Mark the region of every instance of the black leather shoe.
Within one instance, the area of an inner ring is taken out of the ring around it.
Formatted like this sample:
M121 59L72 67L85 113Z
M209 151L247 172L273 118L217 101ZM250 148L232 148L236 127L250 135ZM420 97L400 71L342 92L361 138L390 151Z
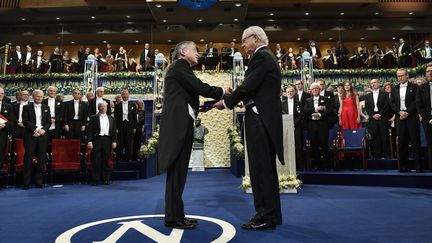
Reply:
M98 186L99 183L97 182L92 182L91 185L94 186Z
M30 188L30 186L28 185L24 185L23 188L23 190L29 190Z
M175 222L171 222L165 221L165 226L167 227L179 229L194 229L196 228L196 224L191 223L184 219Z
M261 223L253 222L249 222L240 226L242 227L240 228L247 230L271 230L276 229L276 224L272 223Z
M107 180L102 182L104 183L102 184L106 185L110 185L111 183L112 182Z
M38 188L43 189L44 187L44 185L42 184L36 184L36 188Z
M196 224L197 225L198 224L198 220L197 219L189 218L185 218L184 220L192 224Z

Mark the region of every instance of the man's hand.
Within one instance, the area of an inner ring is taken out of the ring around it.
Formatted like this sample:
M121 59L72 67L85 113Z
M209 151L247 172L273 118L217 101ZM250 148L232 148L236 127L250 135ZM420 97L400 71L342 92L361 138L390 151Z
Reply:
M39 137L40 135L40 134L36 132L31 136L35 137Z
M325 106L318 106L317 109L317 111L325 111Z
M45 134L47 132L43 129L39 129L35 132L37 133L41 136Z
M68 125L65 125L64 128L66 132L70 132L68 131L70 130Z
M132 132L135 133L136 133L136 129L132 129Z
M112 145L112 149L115 149L117 147L117 143L115 142L113 142Z
M403 120L407 118L409 114L407 114L409 113L405 111L401 111L399 112L400 118L400 120Z
M81 131L85 131L86 127L87 126L82 126L81 129Z
M93 149L93 145L92 142L88 142L87 145L87 146L89 149Z
M20 127L24 128L24 126L22 122L19 122L17 125Z
M373 119L378 120L380 120L381 116L380 114L374 114L373 117Z
M0 130L1 130L6 126L4 124L0 124Z
M221 110L225 109L225 107L223 103L223 100L221 100L217 102L213 105L213 108L215 108L219 110Z
M231 87L225 87L224 90L224 95L225 97L230 96L231 96L233 91Z

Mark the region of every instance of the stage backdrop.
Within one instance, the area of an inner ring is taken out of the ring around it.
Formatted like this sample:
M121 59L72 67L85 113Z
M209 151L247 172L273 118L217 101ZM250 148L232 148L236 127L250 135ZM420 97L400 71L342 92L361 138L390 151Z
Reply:
M206 168L215 167L230 167L230 144L228 139L227 130L233 123L233 112L230 110L223 110L221 111L213 109L205 113L199 113L198 117L202 119L202 123L209 131L205 138L204 149L204 163ZM199 72L196 74L201 80L214 86L231 87L231 73ZM200 96L200 102L204 102L206 99Z

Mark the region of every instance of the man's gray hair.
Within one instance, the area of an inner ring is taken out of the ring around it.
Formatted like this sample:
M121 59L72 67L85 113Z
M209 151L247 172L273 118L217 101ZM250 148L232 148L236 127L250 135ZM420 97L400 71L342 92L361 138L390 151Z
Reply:
M270 44L267 36L265 32L261 27L257 26L251 26L244 30L244 33L249 33L247 34L255 36L255 38L266 45Z
M100 91L98 90L104 91L104 87L102 86L99 87L98 88L97 86L96 91Z
M175 48L173 54L173 59L175 60L180 58L181 52L183 50L189 45L193 44L194 45L196 44L192 41L183 41L179 43L175 46Z
M320 84L317 82L315 82L310 85L310 89L311 89L315 87L319 88L320 90Z
M32 96L33 98L36 94L41 93L42 93L42 96L44 94L42 90L38 89L37 89L32 92Z
M98 103L98 110L101 106L105 105L103 106L108 106L107 102L105 101L101 101L103 102Z

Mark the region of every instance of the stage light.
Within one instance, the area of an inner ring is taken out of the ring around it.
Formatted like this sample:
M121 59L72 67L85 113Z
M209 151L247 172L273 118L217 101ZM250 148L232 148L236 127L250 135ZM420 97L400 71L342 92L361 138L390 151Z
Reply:
M60 17L56 17L56 20L60 20Z
M379 15L380 13L379 12L375 12L375 15Z
M128 15L128 16L125 17L128 18L128 19L132 17Z
M202 22L204 20L200 18L199 20L198 18L198 22Z
M22 21L26 21L26 18L21 18Z
M233 20L236 22L239 20L236 18Z
M200 39L200 42L204 42L205 40L204 39Z
M139 40L135 40L136 43L139 43Z
M162 21L165 23L168 21L165 19Z
M72 44L75 44L75 42L73 41L69 42Z
M274 13L269 13L270 16L274 16Z
M156 4L155 7L160 8L163 6L160 4Z
M91 19L95 19L95 16L91 16Z
M342 16L346 13L343 12L341 12L340 15Z
M235 6L237 7L241 7L241 3L236 3Z
M170 42L168 43L171 43L173 41L170 39L166 41Z
M305 15L307 16L311 13L308 12L306 12Z

